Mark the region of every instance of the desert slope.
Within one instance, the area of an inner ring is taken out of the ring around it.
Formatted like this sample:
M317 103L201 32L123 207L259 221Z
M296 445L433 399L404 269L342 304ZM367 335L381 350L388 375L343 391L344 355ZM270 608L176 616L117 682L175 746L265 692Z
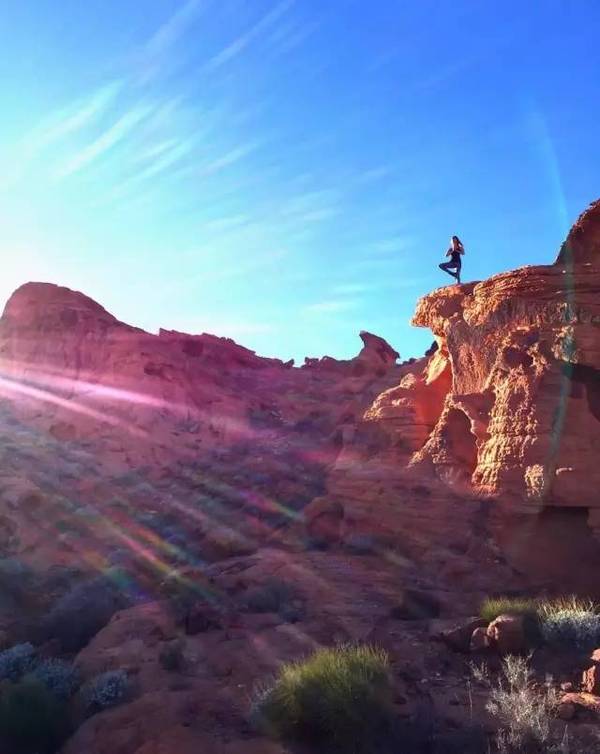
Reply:
M362 332L363 349L353 360L307 359L303 367L260 356L228 339L163 330L154 335L121 322L84 294L44 282L24 284L9 300L0 321L0 644L33 641L39 654L73 661L84 682L112 670L127 678L130 696L117 706L82 717L77 694L69 703L75 731L62 750L67 754L142 754L205 750L225 754L290 750L257 736L248 721L253 688L285 662L337 642L373 642L388 649L392 661L395 708L401 718L417 722L422 708L435 719L441 741L466 724L474 702L465 692L465 662L432 639L459 618L466 619L467 641L481 600L491 594L581 593L598 597L600 482L597 452L600 447L600 206L598 202L580 217L552 265L520 268L479 283L442 287L419 300L413 324L430 329L437 341L423 358L398 365L398 353L380 337Z

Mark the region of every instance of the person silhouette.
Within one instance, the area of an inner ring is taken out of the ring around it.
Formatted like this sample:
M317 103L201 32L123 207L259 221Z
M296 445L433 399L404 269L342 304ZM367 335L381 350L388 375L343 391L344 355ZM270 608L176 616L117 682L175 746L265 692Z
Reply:
M461 257L465 252L464 247L458 236L454 235L451 238L450 246L446 253L446 257L450 257L450 261L439 264L440 269L446 272L457 280L457 284L461 284L460 276L462 265ZM451 271L456 269L456 272Z

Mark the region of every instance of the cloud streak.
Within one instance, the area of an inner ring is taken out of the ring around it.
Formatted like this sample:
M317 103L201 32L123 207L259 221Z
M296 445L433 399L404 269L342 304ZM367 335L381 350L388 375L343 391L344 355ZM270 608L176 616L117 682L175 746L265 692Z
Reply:
M64 178L80 171L112 148L121 141L152 112L153 108L148 105L140 105L119 118L115 123L95 140L73 157L57 171L56 178Z
M334 314L354 309L359 306L359 300L349 299L333 299L314 303L309 305L304 308L304 311L309 314Z
M210 59L206 65L207 71L213 71L221 67L230 62L237 57L264 31L268 28L279 18L289 11L294 4L294 0L283 0L274 7L267 13L253 26L247 31L239 36L222 50Z
M123 85L122 80L116 80L101 87L90 97L58 112L34 130L26 139L26 143L32 151L37 151L77 132L95 121L112 104Z
M140 83L147 84L163 70L167 59L178 41L186 34L197 19L200 13L208 4L207 0L188 0L162 24L147 41L142 52L141 59Z

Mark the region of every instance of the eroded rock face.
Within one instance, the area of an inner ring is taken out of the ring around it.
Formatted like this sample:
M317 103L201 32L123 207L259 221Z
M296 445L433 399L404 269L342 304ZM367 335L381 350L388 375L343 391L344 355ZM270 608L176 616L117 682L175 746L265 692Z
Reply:
M169 538L170 546L183 547L190 557L210 560L253 550L322 490L326 469L340 451L343 434L349 434L376 395L399 380L398 354L382 338L362 332L363 347L357 358L346 360L325 359L308 368L296 369L278 359L265 358L227 338L162 330L156 335L125 324L84 294L47 283L28 283L17 290L7 302L0 325L0 557L26 555L43 570L50 563L72 564L87 550L115 559L114 550L133 551L127 539L135 529L135 539ZM36 499L43 512L33 510Z
M400 381L376 397L352 432L345 436L343 448L329 472L326 492L304 509L308 530L318 529L331 542L346 544L358 536L374 538L382 547L391 547L438 567L439 578L475 583L485 569L497 569L500 562L542 580L564 580L572 570L566 565L579 554L598 562L598 549L585 522L600 530L600 466L596 461L600 447L600 205L598 201L577 220L554 265L524 267L480 282L442 287L419 300L412 324L432 330L438 347L426 357L403 367Z
M536 511L545 506L571 506L592 509L600 508L600 466L595 462L600 446L600 303L600 203L596 203L580 217L570 233L554 265L520 268L474 285L448 287L434 292L420 300L413 323L433 329L452 374L452 384L435 428L412 462L431 462L439 475L459 475L481 494L514 498Z

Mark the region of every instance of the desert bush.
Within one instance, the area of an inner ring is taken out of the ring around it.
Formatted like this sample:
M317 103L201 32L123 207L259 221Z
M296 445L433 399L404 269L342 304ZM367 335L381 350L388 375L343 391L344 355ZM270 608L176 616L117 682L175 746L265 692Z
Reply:
M159 662L164 669L170 672L179 672L184 668L185 660L183 650L183 643L180 639L176 639L162 648L159 655Z
M109 574L94 578L78 584L57 601L42 623L43 638L58 638L64 651L75 652L83 648L97 632L107 624L115 612L130 603Z
M301 610L297 603L296 595L294 589L285 581L273 578L266 581L262 584L247 591L242 598L245 609L254 613L278 613L283 618L291 622L297 621L301 616Z
M243 601L244 605L249 612L263 613L268 612L278 612L279 608L289 600L291 596L291 589L285 582L275 579L273 579L257 587L250 589L244 596Z
M81 681L79 673L76 667L71 663L61 659L55 658L49 658L43 661L31 672L31 677L43 684L51 693L59 699L65 701L71 697L79 687Z
M592 602L571 597L559 600L542 602L539 607L542 637L546 643L556 646L573 646L583 650L595 648L600 642L600 616L597 605Z
M97 712L110 707L116 706L126 700L130 690L130 685L127 673L123 670L117 670L115 671L107 671L93 678L82 688L81 695L85 710L89 713Z
M8 679L14 681L20 680L26 674L34 668L37 662L36 650L30 642L17 644L10 648L0 652L0 679Z
M503 660L501 677L496 685L491 687L490 694L486 707L491 716L498 722L497 742L498 750L503 754L521 754L546 751L550 744L550 723L554 709L558 702L558 696L551 688L539 689L534 686L527 658L508 656Z
M15 684L10 684L4 691L0 700L0 740L2 744L2 751L13 754L50 754L58 749L68 732L66 708L42 683L30 678Z
M480 617L488 622L491 622L501 615L506 614L524 616L537 620L538 612L538 604L535 600L527 598L504 597L486 598L480 608Z
M349 754L383 750L379 744L391 722L391 692L389 680L389 659L384 651L368 646L341 646L319 650L306 660L285 664L271 685L257 692L254 707L254 721L271 734L286 739L295 739L323 745L330 751L342 751Z

